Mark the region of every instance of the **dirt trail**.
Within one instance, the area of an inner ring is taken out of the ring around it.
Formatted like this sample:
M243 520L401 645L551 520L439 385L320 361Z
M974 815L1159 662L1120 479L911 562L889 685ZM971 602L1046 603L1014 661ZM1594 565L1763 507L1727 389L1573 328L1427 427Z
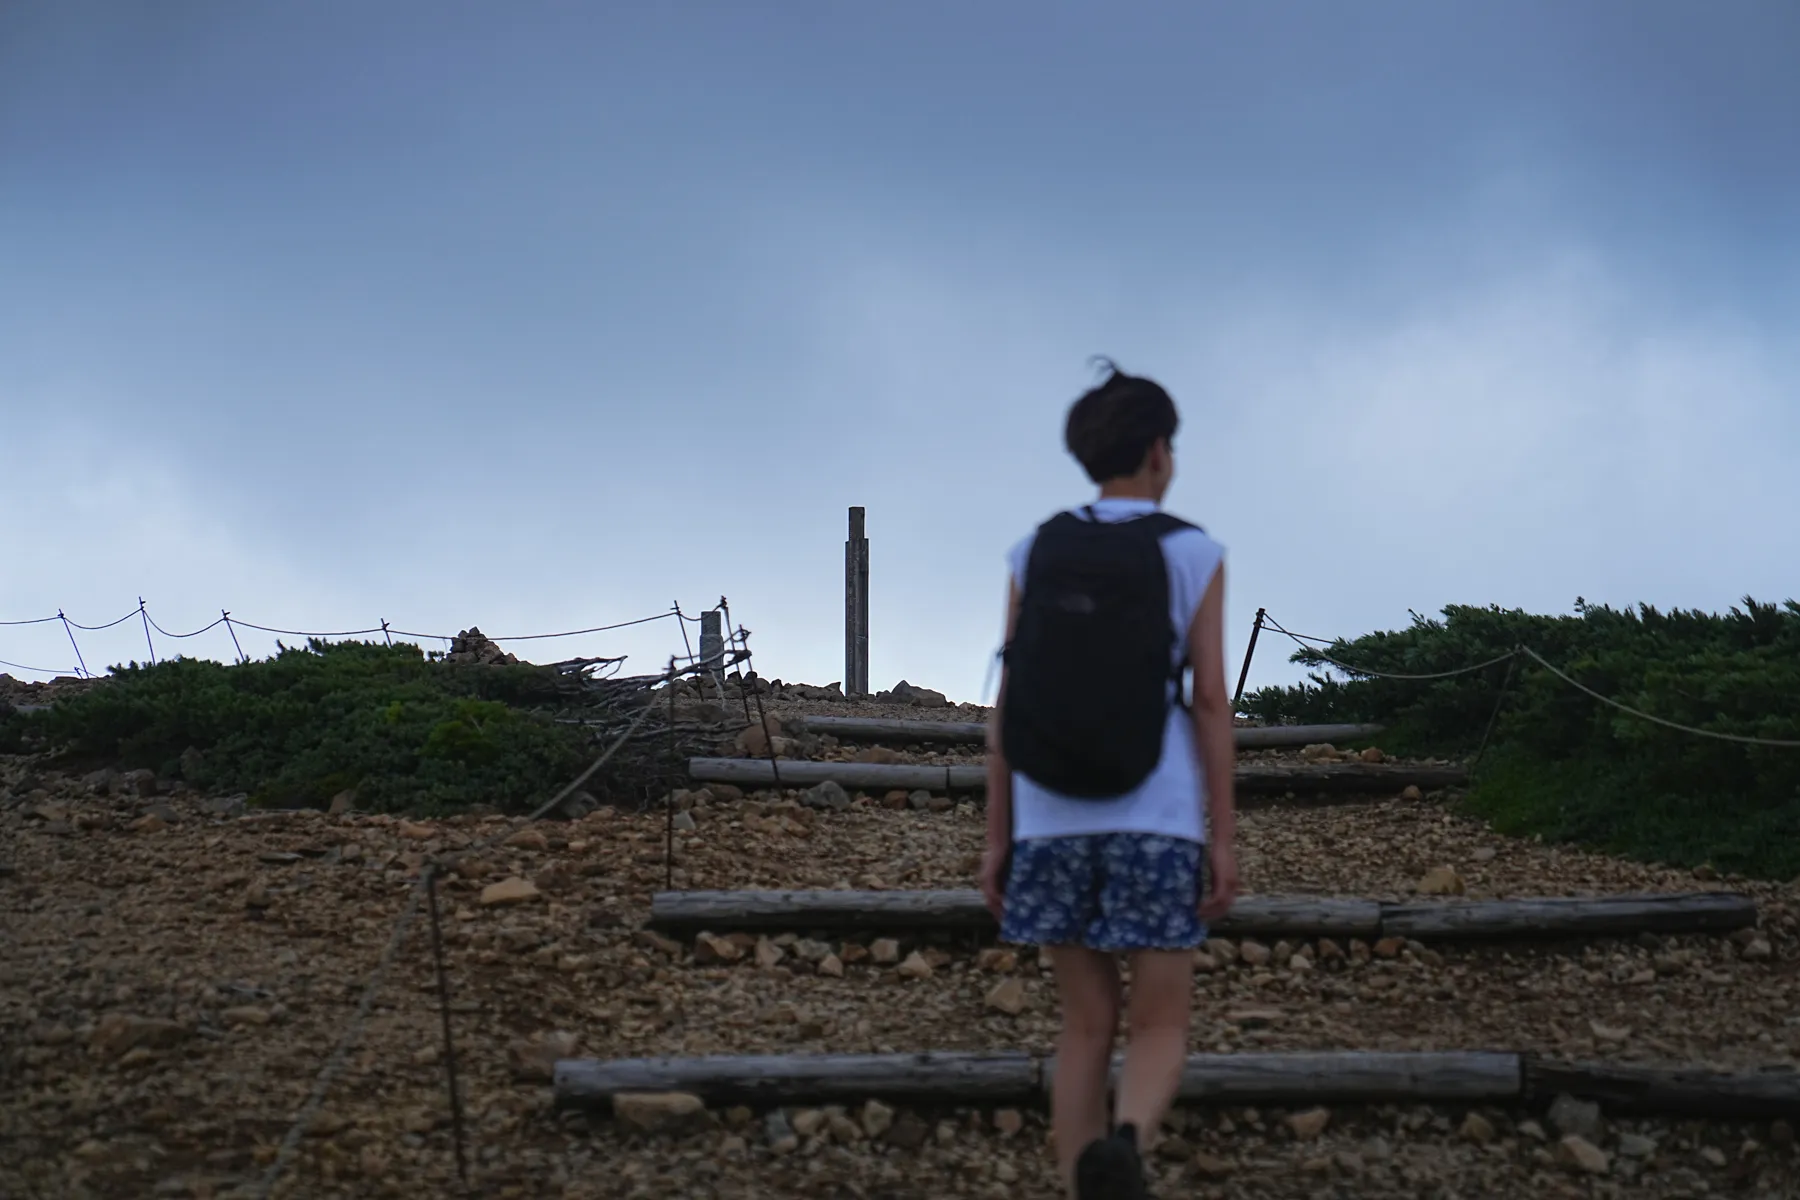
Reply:
M48 774L22 790L23 762L0 763L12 799L0 801L0 1196L248 1196L352 1011L425 855L465 848L517 822L296 814L215 816L201 800L99 793ZM877 1140L859 1133L855 1111L790 1151L785 1131L812 1118L727 1112L687 1135L628 1133L612 1120L551 1112L537 1040L561 1031L586 1055L1050 1047L1054 1014L1050 982L1031 953L983 954L966 940L900 941L932 963L928 978L905 978L861 941L815 946L794 938L714 964L640 927L665 876L663 816L603 810L577 821L516 829L507 845L462 865L441 891L478 1195L530 1197L1053 1196L1041 1112L900 1112ZM1261 968L1219 954L1199 971L1195 1048L1493 1048L1750 1067L1799 1061L1794 891L1663 870L1501 838L1428 802L1385 801L1319 808L1268 808L1244 814L1242 859L1248 889L1402 898L1428 868L1454 867L1473 897L1724 888L1754 892L1763 907L1758 939L1663 938L1530 948L1417 948L1396 959L1341 963L1322 943L1278 947ZM1595 1139L1612 1156L1605 1175L1583 1175L1555 1161L1556 1132L1540 1113L1345 1107L1317 1137L1299 1137L1278 1111L1187 1112L1154 1160L1164 1194L1255 1196L1782 1196L1800 1191L1789 1128L1610 1119ZM429 948L422 920L391 973L366 1033L278 1194L295 1197L455 1195ZM939 811L885 808L879 796L833 812L756 797L691 807L672 864L675 887L967 887L981 843L981 813L966 800ZM513 878L532 881L536 895L515 904L483 904L484 888ZM1020 979L1024 1006L1012 1016L985 1002L1001 976Z

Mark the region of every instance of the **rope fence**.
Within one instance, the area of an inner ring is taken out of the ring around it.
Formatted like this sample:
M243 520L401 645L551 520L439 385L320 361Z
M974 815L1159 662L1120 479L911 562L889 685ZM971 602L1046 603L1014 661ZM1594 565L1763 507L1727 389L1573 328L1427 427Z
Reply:
M223 627L232 639L235 661L249 661L238 635L240 628L274 636L325 640L381 636L391 645L394 637L452 643L457 635L395 629L387 619L370 628L328 631L311 631L274 627L234 617L225 609L219 618L198 629L185 633L171 632L153 618L141 597L137 607L117 619L91 626L72 620L61 609L54 615L36 619L0 621L0 628L20 628L60 623L66 631L77 664L69 668L36 667L0 659L0 666L36 675L96 678L87 665L75 632L99 632L113 629L137 618L143 623L149 660L153 665L158 659L153 633L171 641L188 641ZM686 625L702 623L704 615L688 615L677 602L667 611L638 618L574 630L483 637L496 644L564 639L604 633L671 620L680 623L686 639ZM703 611L719 612L722 604ZM694 649L688 645L690 659Z
M31 673L57 675L66 673L55 669L33 667L4 660L0 660L0 666L9 667Z
M422 909L426 910L436 984L435 994L445 1045L448 1098L458 1174L468 1186L468 1136L457 1077L449 981L437 908L436 882L452 865L444 855L434 855L421 864L377 960L362 982L357 1003L320 1067L252 1194L268 1200L292 1171L308 1131L362 1039L380 993ZM739 690L746 721L766 722L761 691L747 684L753 677L748 629L732 627L729 605L723 596L708 612L723 615L725 647L695 648L686 626L702 619L683 612L678 602L657 615L578 630L491 638L495 642L539 641L601 633L673 619L681 630L683 652L669 657L667 670L649 677L668 689L670 754L674 756L674 685L689 677L718 678L725 670L741 666L746 685ZM1589 688L1522 642L1506 653L1464 667L1429 673L1395 673L1359 667L1322 653L1316 646L1340 643L1293 633L1259 609L1256 627L1268 626L1338 670L1354 676L1423 682L1456 678L1508 664L1486 732L1491 735L1501 702L1524 660L1530 660L1592 698L1640 719L1690 734L1751 745L1800 749L1800 741L1749 737L1696 728L1644 712ZM31 621L0 621L0 626L63 624L78 659L81 652L73 632L111 629L139 617L153 655L152 632L174 641L188 640L225 626L237 646L237 627L287 637L336 638L380 635L451 640L443 635L396 631L387 620L369 629L325 633L278 629L238 619L223 609L219 619L190 633L172 634L151 619L142 599L133 611L107 625L88 627L72 621L63 614ZM658 705L647 702L588 767L524 818L527 825L547 818L634 738ZM665 886L673 887L675 808L672 793L665 797ZM491 836L453 853L479 856L519 830L510 823Z
M407 899L391 930L382 954L363 982L357 1007L331 1050L253 1193L258 1200L269 1200L295 1161L306 1133L360 1041L383 984L422 906L428 911L436 996L445 1046L446 1082L456 1165L460 1179L467 1187L469 1157L463 1107L456 1072L456 1049L451 1017L450 988L437 905L436 881L451 864L436 856L424 863L408 890ZM713 659L695 653L690 642L687 654L671 656L667 670L654 678L670 690L685 677L713 675L741 664L747 677L753 675L747 628L729 629L729 607L723 596L712 611L721 611L728 628L726 651ZM657 706L645 703L624 731L608 744L593 763L525 818L525 826L547 818L630 741ZM508 825L488 838L455 852L456 857L479 856L518 832L519 827ZM673 793L665 798L665 867L672 872L674 859ZM659 617L604 627L610 629L673 617L684 623L699 620L682 612L678 603ZM743 688L746 717L752 688ZM759 692L755 700L761 716L762 700Z
M1521 659L1530 659L1562 681L1598 701L1638 719L1691 735L1739 744L1788 749L1800 749L1800 740L1767 738L1727 733L1695 727L1649 713L1607 696L1582 683L1531 647L1521 642L1505 653L1475 664L1446 671L1417 674L1386 672L1343 662L1320 651L1316 644L1334 645L1335 641L1292 633L1260 608L1243 668L1246 675L1255 645L1255 634L1266 626L1288 637L1314 658L1350 675L1399 681L1438 681L1477 673L1502 663L1510 664L1481 744L1484 751L1498 715L1499 705Z
M1404 673L1383 671L1344 662L1323 652L1318 646L1335 644L1335 639L1294 633L1260 608L1243 668L1246 676L1258 634L1265 626L1285 636L1316 659L1350 675L1399 681L1428 682L1467 676L1526 656L1567 684L1632 717L1696 736L1741 744L1800 749L1800 740L1763 738L1697 728L1648 713L1601 694L1570 676L1534 649L1521 643L1506 653L1463 667L1428 673ZM217 620L188 633L172 633L151 617L141 597L138 606L115 620L94 626L74 621L63 612L42 618L0 621L0 627L27 627L61 622L67 633L78 664L70 670L38 667L0 659L0 666L33 674L93 678L74 633L112 630L136 617L142 620L152 664L157 660L151 630L170 640L190 640L224 626L231 636L238 661L247 661L236 631L241 628L276 636L321 639L382 636L391 644L393 636L450 643L457 636L397 629L384 619L378 626L354 630L312 631L279 628L232 617L226 609ZM686 625L702 623L704 616L688 616L676 601L666 612L604 625L556 632L487 636L487 641L503 643L562 639L615 631L673 619L680 625L688 664L699 663ZM729 611L723 599L705 613L723 611L729 625ZM731 633L732 644L736 646L737 632Z
M379 957L362 982L358 1002L320 1068L253 1193L260 1200L268 1200L292 1169L307 1131L360 1044L377 999L422 908L428 913L439 1015L444 1039L448 1090L458 1175L468 1184L467 1133L458 1083L449 986L435 884L451 864L438 854L421 865ZM724 597L697 616L684 612L677 600L665 613L580 629L489 637L493 643L540 641L591 635L672 620L680 627L684 652L670 656L667 670L643 680L666 686L673 706L675 684L689 677L708 678L723 686L725 672L741 667L747 677L743 693L745 720L750 721L751 692L760 718L764 717L762 695L747 684L753 676L748 628L732 627L728 600ZM154 634L173 641L187 641L222 627L230 634L238 661L248 661L238 637L240 628L281 637L328 639L382 636L391 645L394 636L452 642L453 636L395 629L385 618L376 626L355 630L311 631L280 628L235 618L225 609L217 620L191 632L173 633L151 617L142 597L135 608L118 619L99 625L80 624L62 612L38 619L0 621L0 628L62 624L79 665L70 673L0 660L0 666L33 673L93 678L74 633L111 630L136 618L142 622L152 664L156 661ZM634 738L658 706L647 702L586 769L524 818L527 825L548 817ZM687 628L716 613L722 617L724 646L695 648ZM665 797L665 884L672 880L674 861L674 808L672 792ZM488 838L455 853L481 855L518 830L510 824ZM608 677L617 675L625 658L574 659L571 665L604 667ZM669 752L673 761L675 724L671 716Z
M1517 652L1531 658L1560 679L1597 700L1635 717L1662 726L1703 737L1743 744L1788 748L1800 748L1800 740L1762 738L1724 733L1687 726L1637 709L1605 696L1581 683L1551 663L1535 650L1521 644Z
M381 987L421 907L428 911L436 997L444 1040L446 1080L456 1169L465 1187L469 1186L469 1139L458 1083L449 981L437 908L436 881L449 865L435 857L424 863L394 924L385 949L364 982L356 1010L324 1060L321 1069L254 1193L259 1200L268 1200L292 1168L307 1131L361 1038ZM1331 643L1294 634L1259 610L1258 619L1337 668L1350 674L1406 681L1429 681L1460 677L1507 663L1482 743L1483 751L1499 715L1500 706L1521 662L1529 658L1588 695L1629 714L1688 733L1759 745L1800 747L1800 742L1725 735L1668 721L1608 698L1575 680L1523 642L1506 653L1469 666L1443 672L1397 673L1360 668L1319 653L1308 641ZM686 655L673 656L658 681L668 687L673 735L674 685L686 676L709 676L742 663L746 680L755 675L750 667L749 630L731 627L728 604L722 597L717 607L726 622L727 651L714 659L696 652L685 626L694 620L674 605L669 614L681 624ZM526 817L527 825L547 817L625 745L657 706L648 703L587 769ZM665 798L665 887L673 888L674 838L673 794ZM518 831L511 825L463 852L479 855ZM758 719L765 720L761 692L746 686L741 692L746 720L751 719L751 697L754 692Z
M1447 679L1477 672L1513 658L1518 650L1510 651L1474 665L1441 672L1418 674L1407 674L1377 671L1345 664L1319 651L1307 643L1326 641L1293 634L1265 614L1265 623L1291 639L1318 658L1346 672L1371 677L1408 681L1425 681Z

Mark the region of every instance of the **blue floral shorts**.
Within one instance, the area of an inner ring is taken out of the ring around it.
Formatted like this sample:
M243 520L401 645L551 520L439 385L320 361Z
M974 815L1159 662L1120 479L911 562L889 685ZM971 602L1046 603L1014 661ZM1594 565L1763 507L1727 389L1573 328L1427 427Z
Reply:
M1042 946L1079 945L1102 951L1193 948L1205 941L1206 929L1196 914L1203 878L1203 845L1184 839L1141 833L1118 833L1015 841L1005 890L1001 940Z

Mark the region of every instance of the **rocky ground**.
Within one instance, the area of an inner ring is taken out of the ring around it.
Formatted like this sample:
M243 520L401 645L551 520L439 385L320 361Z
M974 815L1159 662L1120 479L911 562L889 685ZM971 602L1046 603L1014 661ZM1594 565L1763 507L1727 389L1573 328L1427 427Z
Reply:
M727 788L686 798L669 863L663 815L608 810L540 825L477 816L429 823L351 813L244 814L232 800L175 794L144 775L71 778L19 760L0 762L0 1195L12 1197L219 1197L253 1192L356 1005L428 854L459 859L439 891L476 1195L514 1197L1011 1197L1055 1195L1043 1113L1014 1110L631 1113L639 1122L552 1111L545 1071L553 1056L1050 1047L1055 1019L1049 979L1033 954L948 939L830 942L720 937L679 944L643 929L652 891L675 888L968 886L981 844L982 814L967 801L894 808L880 795L821 810L780 794L733 798ZM1566 1055L1751 1067L1800 1061L1794 889L1720 880L1500 838L1430 798L1246 812L1240 837L1247 889L1403 898L1429 869L1451 867L1473 897L1733 887L1760 899L1762 927L1741 939L1658 938L1525 948L1403 948L1386 958L1349 944L1217 945L1197 958L1196 1049L1523 1049ZM1184 1112L1153 1159L1162 1195L1275 1197L1787 1196L1800 1190L1788 1126L1625 1120L1567 1106L1557 1112L1404 1108ZM428 925L420 919L394 963L361 1038L275 1194L296 1197L457 1195ZM971 720L968 708L905 713ZM1596 1154L1560 1144L1576 1131ZM853 709L812 698L814 712Z
M95 686L95 681L68 676L60 676L48 681L28 681L0 672L0 705L42 705L51 703L60 698L76 694Z

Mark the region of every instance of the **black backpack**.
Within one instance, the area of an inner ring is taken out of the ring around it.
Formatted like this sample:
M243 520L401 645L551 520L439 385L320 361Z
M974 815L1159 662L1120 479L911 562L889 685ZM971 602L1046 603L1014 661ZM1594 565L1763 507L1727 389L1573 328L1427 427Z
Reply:
M1195 526L1160 511L1114 524L1094 519L1091 507L1088 520L1066 512L1040 526L1029 555L1016 627L1003 655L1008 673L1001 728L1002 746L1012 768L1044 787L1067 796L1091 799L1114 798L1138 787L1160 762L1173 681L1178 702L1186 663L1174 661L1178 635L1171 623L1167 567L1160 542L1167 533Z

